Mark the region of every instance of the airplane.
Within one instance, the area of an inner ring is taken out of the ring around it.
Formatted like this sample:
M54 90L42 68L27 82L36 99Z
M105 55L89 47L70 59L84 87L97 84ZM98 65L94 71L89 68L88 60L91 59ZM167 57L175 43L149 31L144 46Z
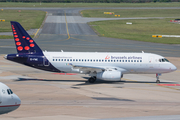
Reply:
M159 76L163 73L168 73L176 70L177 68L164 57L156 54L148 53L144 53L142 50L142 53L138 53L106 52L64 52L62 49L61 52L52 52L42 51L40 48L30 36L18 22L11 21L11 25L17 51L17 53L13 54L7 54L4 58L8 60L16 62L28 66L39 69L53 72L72 73L89 74L90 78L88 79L89 83L94 83L98 79L109 81L120 81L124 74L156 74L156 78L157 78L156 82L160 84Z
M21 105L21 101L19 97L14 93L12 91L8 86L0 82L0 115L3 114L8 113L15 110Z

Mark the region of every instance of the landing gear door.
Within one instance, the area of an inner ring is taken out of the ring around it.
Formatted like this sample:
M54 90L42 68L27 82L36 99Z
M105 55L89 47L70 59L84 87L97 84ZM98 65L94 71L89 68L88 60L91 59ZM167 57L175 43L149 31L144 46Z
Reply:
M43 63L44 66L49 66L50 65L49 60L48 61L49 56L44 56Z

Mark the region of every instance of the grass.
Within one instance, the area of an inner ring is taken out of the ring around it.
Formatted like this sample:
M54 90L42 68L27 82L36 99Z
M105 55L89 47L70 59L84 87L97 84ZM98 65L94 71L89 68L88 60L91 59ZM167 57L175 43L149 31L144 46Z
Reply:
M180 19L180 15L179 11L180 11L179 9L100 9L98 10L85 10L81 11L81 12L84 18L85 17L90 17L107 18L115 18L115 15L120 15L120 17L148 17L179 17ZM114 12L114 15L104 14L104 12Z
M90 22L89 24L97 31L100 36L115 38L119 38L124 39L141 41L158 43L171 44L180 44L180 38L152 38L152 35L157 35L155 34L162 35L180 35L180 24L176 24L168 22L172 19L148 19L146 20L118 20L104 21ZM126 22L132 22L132 25L127 25Z
M5 10L1 11L0 9L0 19L5 19L5 22L0 22L0 32L9 32L13 31L11 29L10 21L15 21L20 22L20 23L25 29L26 30L32 29L36 29L40 28L41 25L46 15L47 14L43 11L27 10Z
M0 39L13 39L15 38L11 35L0 35ZM32 39L34 36L34 35L30 35Z
M159 3L161 2L153 3L42 3L40 4L39 2L35 3L30 3L14 2L0 2L0 7L180 7L180 2L175 2Z

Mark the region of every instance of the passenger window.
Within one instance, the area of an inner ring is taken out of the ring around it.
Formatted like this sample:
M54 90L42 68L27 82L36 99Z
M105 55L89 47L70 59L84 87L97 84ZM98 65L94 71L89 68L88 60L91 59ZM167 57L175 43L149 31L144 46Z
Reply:
M117 61L118 63L118 60Z
M161 62L161 59L159 59L159 62Z
M57 59L56 60L57 62Z
M92 58L91 61L92 63Z
M94 62L96 61L94 60L93 60Z
M127 61L130 62L130 60Z
M110 60L107 61L110 62Z
M101 61L104 62L104 60Z
M110 61L113 62L113 60Z
M78 59L75 60L78 61Z
M142 60L139 61L142 62Z
M86 63L86 58L85 61Z
M113 61L116 62L116 60Z
M101 62L101 60L98 61Z
M75 61L75 59L72 60Z
M53 60L54 62L54 59Z
M63 60L66 61L66 59Z
M136 60L133 61L136 62Z
M69 60L72 61L72 59Z
M98 60L95 61L98 62Z
M89 62L89 58L87 61Z
M104 61L107 62L107 60Z
M83 62L83 59L82 60Z
M121 62L121 60L118 61Z
M124 60L121 61L124 62Z
M133 62L133 60L130 61Z
M60 60L63 61L63 59Z
M78 60L81 61L81 59Z
M124 61L127 62L127 60Z
M139 62L139 60L136 61Z
M69 61L69 59L66 60Z

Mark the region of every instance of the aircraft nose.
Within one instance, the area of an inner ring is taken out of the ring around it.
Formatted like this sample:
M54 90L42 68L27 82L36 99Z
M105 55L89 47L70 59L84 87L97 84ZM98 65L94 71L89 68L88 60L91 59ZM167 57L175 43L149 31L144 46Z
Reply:
M171 70L174 71L178 70L177 69L177 67L176 66L172 64L171 66Z
M21 105L21 101L19 97L15 94L14 95L15 104L20 106Z

